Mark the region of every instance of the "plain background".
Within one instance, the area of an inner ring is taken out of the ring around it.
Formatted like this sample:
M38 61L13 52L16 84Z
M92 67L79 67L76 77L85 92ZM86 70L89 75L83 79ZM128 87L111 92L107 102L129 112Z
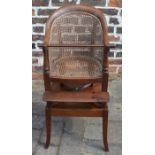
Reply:
M154 153L155 127L155 80L155 11L154 10L155 2L150 0L145 1L139 0L133 1L123 0L123 77L123 82L122 86L123 90L123 148L123 155L150 155ZM0 119L0 154L5 155L15 154L16 155L27 155L32 154L32 77L32 66L31 39L31 28L32 24L31 22L32 12L31 7L33 2L29 1L13 0L15 1L1 1L0 16L1 14L0 25L0 79Z

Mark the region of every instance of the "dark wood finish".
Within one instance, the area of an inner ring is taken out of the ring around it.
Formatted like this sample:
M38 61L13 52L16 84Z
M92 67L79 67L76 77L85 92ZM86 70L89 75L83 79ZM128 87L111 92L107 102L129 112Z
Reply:
M44 58L44 64L43 68L45 69L43 71L44 75L43 73L44 77L43 75L44 79L44 84L45 90L50 90L51 89L50 84L50 78L48 73L49 69L48 53L48 48L46 47L43 48Z
M68 92L70 91L66 92L67 91L53 92L51 93L50 91L46 91L44 94L43 100L45 101L56 102L77 102L81 103L81 102L85 103L96 102L100 103L104 102L108 102L109 100L109 94L105 92L95 93L80 92Z
M50 143L51 135L51 127L52 121L51 123L51 118L50 107L49 109L47 105L45 112L46 118L46 135L47 133L46 138L47 136L46 141L45 148L49 148L48 147ZM47 104L48 104L48 103L47 102Z
M88 6L80 5L72 5L70 6L66 6L59 9L51 16L49 18L47 22L45 36L44 44L39 47L43 47L44 55L44 77L45 91L43 99L47 102L46 109L46 115L45 113L46 121L46 132L47 132L45 148L49 148L48 147L50 143L51 131L51 116L70 116L91 117L103 117L103 140L105 151L109 151L108 144L108 138L107 134L108 130L108 107L107 103L109 100L109 93L107 92L108 86L108 53L110 48L114 48L114 46L109 46L107 31L106 21L104 16L102 12L94 8ZM82 48L86 47L90 47L91 52L93 48L102 48L103 52L102 77L88 79L83 77L77 78L68 78L70 79L63 78L59 79L59 78L50 77L49 72L49 60L48 51L49 47L65 48L66 47L80 47ZM54 45L49 43L50 35L50 30L53 23L56 18L61 16L72 11L77 11L86 12L91 14L98 18L101 24L102 29L103 43L101 44L94 44L94 37L91 41L92 45L82 44L62 44L60 39L60 44ZM81 89L77 91L67 91L64 85L69 85L75 86L81 84L87 84L90 83L89 87L85 89Z
M104 111L100 109L97 110L93 109L77 109L73 112L74 109L68 109L60 108L60 109L58 108L54 109L54 107L51 111L51 115L56 116L64 116L79 117L100 117L104 116L102 115Z
M103 124L102 122L103 126L103 139L104 147L105 151L109 151L108 142L108 109L107 104L104 109L105 111L103 114L102 118Z

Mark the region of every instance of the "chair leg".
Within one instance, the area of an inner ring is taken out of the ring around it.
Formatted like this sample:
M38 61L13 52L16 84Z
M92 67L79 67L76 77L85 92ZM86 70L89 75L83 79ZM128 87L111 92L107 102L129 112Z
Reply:
M103 118L103 141L104 145L104 149L107 153L109 151L108 142L108 134L107 136L108 132L108 110L107 113Z
M51 136L51 117L50 112L48 108L47 107L45 112L46 124L46 141L45 148L47 149L49 147Z

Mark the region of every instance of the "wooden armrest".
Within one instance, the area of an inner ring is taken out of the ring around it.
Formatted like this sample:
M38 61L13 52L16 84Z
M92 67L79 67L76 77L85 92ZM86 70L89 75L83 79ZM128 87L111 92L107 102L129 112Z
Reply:
M61 44L57 44L53 45L55 44L51 45L46 45L42 44L44 45L40 45L38 46L42 48L49 47L97 47L110 48L115 48L116 46L115 45L111 45L107 46L100 44L94 44L89 45L75 44L70 45L72 44L69 45L65 44L66 45Z

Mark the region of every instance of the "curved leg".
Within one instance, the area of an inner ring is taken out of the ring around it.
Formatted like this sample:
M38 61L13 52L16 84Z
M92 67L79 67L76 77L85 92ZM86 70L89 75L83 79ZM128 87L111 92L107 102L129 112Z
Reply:
M103 116L103 139L104 147L105 151L109 151L108 142L108 138L107 140L108 136L107 133L108 135L108 112L107 110L106 115Z
M46 121L46 141L45 148L48 148L50 143L51 133L51 119L50 110L46 107L45 113Z

